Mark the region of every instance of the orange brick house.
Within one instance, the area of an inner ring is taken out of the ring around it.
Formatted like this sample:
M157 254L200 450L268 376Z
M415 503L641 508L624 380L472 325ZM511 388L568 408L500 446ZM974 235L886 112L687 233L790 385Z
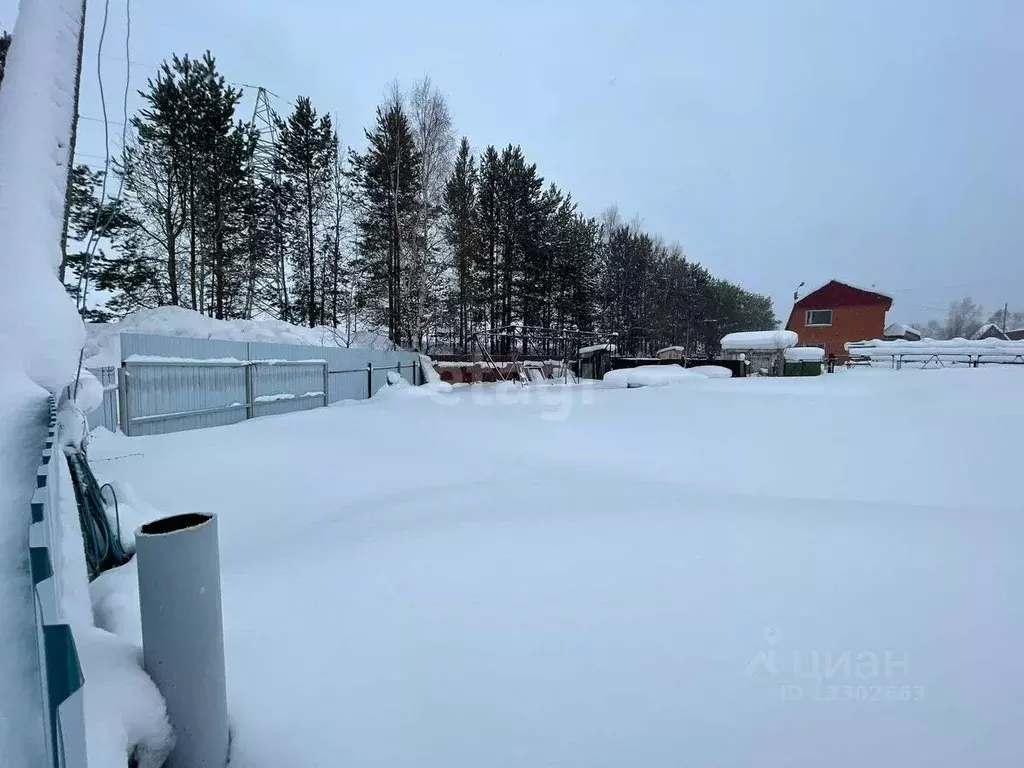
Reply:
M845 356L844 343L854 341L881 338L885 327L885 315L892 305L892 298L884 294L833 280L796 301L785 329L797 332L800 346L819 346L824 348L827 355L835 354L838 359Z

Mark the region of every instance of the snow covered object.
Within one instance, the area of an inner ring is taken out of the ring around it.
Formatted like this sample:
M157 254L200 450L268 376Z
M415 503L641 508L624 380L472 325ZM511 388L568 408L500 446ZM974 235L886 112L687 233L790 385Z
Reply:
M0 103L0 261L5 278L0 282L0 479L0 647L0 761L6 766L41 766L47 764L32 581L29 575L29 504L36 486L36 470L46 437L50 400L74 375L84 332L73 303L56 277L59 262L72 119L79 30L82 10L81 0L22 0L7 58Z
M721 343L722 349L727 351L768 350L780 350L795 347L798 342L798 337L795 332L783 330L772 330L768 331L756 331L731 333L722 338Z

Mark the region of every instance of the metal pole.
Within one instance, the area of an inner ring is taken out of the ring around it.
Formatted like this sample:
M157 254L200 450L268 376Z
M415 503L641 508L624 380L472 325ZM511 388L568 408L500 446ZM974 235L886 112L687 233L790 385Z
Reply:
M166 700L168 716L176 736L175 747L164 768L222 768L226 765L229 743L220 582L217 517L210 514L182 514L149 522L136 530L136 550L143 645L143 665Z
M367 399L372 398L372 382L373 366L372 361L367 363Z
M124 435L131 436L131 419L129 411L128 398L128 380L129 374L125 363L118 370L118 394L119 426Z
M250 362L245 365L245 394L246 418L253 418L254 414L254 397L253 374L256 363Z
M329 364L325 362L323 368L323 386L324 408L330 404L329 395L329 388L330 384L329 379Z

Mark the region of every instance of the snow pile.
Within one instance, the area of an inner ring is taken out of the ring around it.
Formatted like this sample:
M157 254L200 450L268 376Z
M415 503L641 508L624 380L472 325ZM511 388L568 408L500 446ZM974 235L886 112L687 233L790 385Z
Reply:
M610 388L661 387L682 382L709 378L695 369L685 369L675 363L670 365L649 365L611 371L605 374L603 378L603 387Z
M728 334L721 339L721 346L723 350L760 350L765 351L780 350L796 346L799 338L795 332L786 330L740 332Z
M390 350L395 348L383 333L372 331L354 332L348 345L343 330L330 327L309 328L274 319L248 320L218 320L182 307L166 306L154 309L138 310L117 322L87 324L86 331L85 358L90 367L117 366L121 363L119 333L132 333L251 342L269 342L304 345L338 347L348 346Z
M424 382L430 384L442 382L440 375L435 368L432 359L423 353L418 356L419 362L419 366L422 373L422 378Z
M137 768L161 768L173 747L173 738L163 698L142 668L141 648L101 628L90 627L76 629L76 641L85 679L85 722L89 765L115 768L127 765L131 757L135 756Z
M712 378L719 379L732 377L732 371L724 366L714 365L703 365L692 367L686 370L700 374L708 378Z
M450 394L453 390L452 384L441 381L431 382L418 386L413 386L396 371L390 371L387 377L387 384L376 391L373 396L373 400L415 399Z
M825 353L824 349L816 347L795 347L784 350L784 359L789 362L819 362L823 361L825 357Z

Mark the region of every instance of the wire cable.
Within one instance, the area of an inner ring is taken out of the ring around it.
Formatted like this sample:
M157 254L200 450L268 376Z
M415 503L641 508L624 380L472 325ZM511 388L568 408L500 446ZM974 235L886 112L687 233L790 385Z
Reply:
M109 0L105 0L103 20L97 54L97 70L104 129L104 167L100 198L89 239L86 246L84 260L79 277L78 295L80 302L79 313L84 318L86 312L90 266L100 241L120 208L125 180L123 170L127 155L128 99L130 89L131 69L130 47L131 41L131 0L125 2L126 23L125 32L125 51L126 71L122 102L121 141L122 168L114 201L102 226L100 221L106 200L106 192L110 166L109 116L107 112L102 73L102 53L109 16ZM77 397L84 356L84 346L80 351L73 397Z

